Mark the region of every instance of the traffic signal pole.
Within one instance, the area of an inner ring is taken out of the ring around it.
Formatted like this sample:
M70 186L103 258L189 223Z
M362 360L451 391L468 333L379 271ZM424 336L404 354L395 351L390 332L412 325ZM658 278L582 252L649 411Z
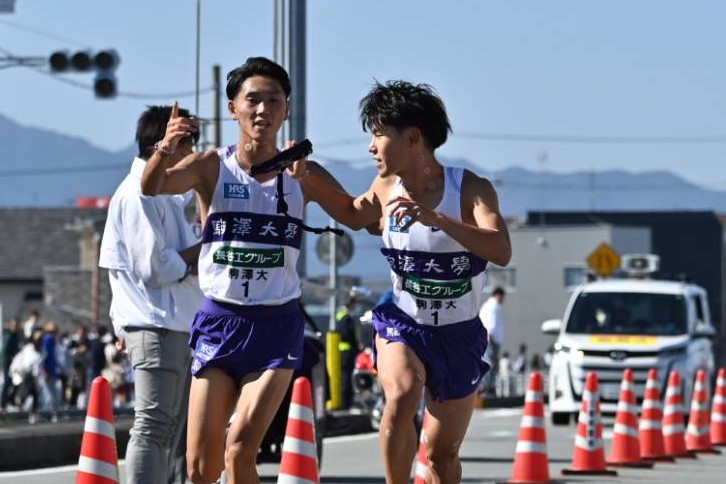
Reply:
M11 56L0 57L0 70L3 69L13 67L41 67L47 64L47 60L45 57L31 56Z

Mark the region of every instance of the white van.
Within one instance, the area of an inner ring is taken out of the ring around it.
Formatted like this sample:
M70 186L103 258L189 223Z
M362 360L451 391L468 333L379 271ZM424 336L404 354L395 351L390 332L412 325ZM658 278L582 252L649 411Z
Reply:
M550 370L549 389L549 403L553 424L566 425L579 411L585 379L588 372L593 371L597 373L600 385L601 408L603 414L615 414L623 370L629 368L633 369L637 402L641 404L649 368L657 368L661 395L665 394L668 376L671 370L680 371L684 385L684 405L688 408L696 370L705 368L710 382L714 372L714 360L712 341L716 334L710 318L706 291L701 287L691 283L645 279L608 279L586 283L575 290L568 304L563 320L548 320L541 325L544 333L558 335Z

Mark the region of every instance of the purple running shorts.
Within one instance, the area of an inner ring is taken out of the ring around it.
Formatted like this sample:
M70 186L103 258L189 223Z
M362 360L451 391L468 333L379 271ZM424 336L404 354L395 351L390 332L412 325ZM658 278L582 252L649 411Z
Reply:
M478 316L468 321L442 326L433 326L419 325L393 303L386 303L373 308L373 323L377 336L389 342L400 342L410 348L424 364L427 376L425 386L436 401L443 401L464 398L477 390L480 382L491 368L483 359L487 346L487 332Z

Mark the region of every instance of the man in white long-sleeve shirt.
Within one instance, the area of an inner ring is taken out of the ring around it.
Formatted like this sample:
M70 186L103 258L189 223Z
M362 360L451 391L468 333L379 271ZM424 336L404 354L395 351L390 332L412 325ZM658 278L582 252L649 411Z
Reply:
M487 376L487 380L490 390L494 388L494 384L498 371L500 349L503 343L504 335L503 305L505 297L505 292L503 288L499 287L495 287L490 296L481 307L479 314L481 320L488 333L488 344L486 357L490 363L492 370Z
M196 273L200 244L185 216L184 207L191 199L185 195L148 197L141 193L140 180L147 160L159 146L154 144L163 138L171 113L171 106L151 106L139 118L136 135L140 155L133 160L130 172L117 189L111 201L101 246L99 265L108 269L112 294L110 314L116 334L128 350L134 372L136 401L134 421L126 455L128 483L144 483L163 484L167 482L175 452L186 419L189 384L190 351L188 345L190 323L202 301ZM190 153L196 137L195 133L181 142L168 158L171 166ZM188 111L181 110L181 116L189 117Z

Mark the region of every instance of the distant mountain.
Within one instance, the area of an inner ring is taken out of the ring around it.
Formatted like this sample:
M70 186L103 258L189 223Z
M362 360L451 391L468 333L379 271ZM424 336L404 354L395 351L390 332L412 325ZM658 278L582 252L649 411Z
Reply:
M69 136L43 129L22 126L0 114L0 187L0 206L65 206L74 204L78 196L109 196L128 171L134 151L131 147L117 154L95 147L83 139Z
M443 159L443 163L467 168L491 180L498 192L502 213L507 217L523 217L527 211L586 210L618 211L635 210L712 210L726 214L726 192L707 190L690 183L671 173L664 171L637 173L613 170L564 174L531 171L524 168L514 167L498 171L486 171L466 159ZM22 126L0 115L0 197L0 206L71 206L79 196L110 196L127 172L135 152L134 146L115 153L95 147L82 139L63 135L52 131ZM379 240L364 233L354 235L356 255L340 272L379 280L387 277L382 257L378 255ZM348 191L358 194L366 190L375 174L373 163L364 167L323 161ZM308 244L308 272L313 275L327 273L327 268L318 261L314 251L316 239L310 236ZM311 225L328 224L327 215L317 206L311 206L306 213Z

